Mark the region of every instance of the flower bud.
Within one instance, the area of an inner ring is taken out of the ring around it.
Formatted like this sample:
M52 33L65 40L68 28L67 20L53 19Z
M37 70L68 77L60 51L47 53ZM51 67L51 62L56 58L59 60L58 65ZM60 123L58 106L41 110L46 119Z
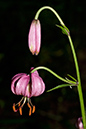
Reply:
M34 19L31 24L28 36L28 42L29 48L33 55L36 54L37 56L40 50L41 42L41 27L40 22L41 21L37 20Z
M76 126L78 129L85 129L83 128L82 117L79 117L77 121Z

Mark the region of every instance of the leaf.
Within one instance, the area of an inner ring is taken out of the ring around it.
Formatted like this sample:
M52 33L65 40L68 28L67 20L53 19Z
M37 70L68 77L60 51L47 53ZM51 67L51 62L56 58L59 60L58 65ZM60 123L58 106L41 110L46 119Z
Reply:
M71 84L63 84L59 85L47 91L48 92L53 91L51 90L56 90L57 89L66 87L70 86L74 86Z
M66 77L65 78L69 83L70 84L74 84L75 86L76 82L71 80Z
M74 77L68 74L67 74L72 80L77 81Z
M69 35L69 29L65 26L55 25L61 29L63 34Z

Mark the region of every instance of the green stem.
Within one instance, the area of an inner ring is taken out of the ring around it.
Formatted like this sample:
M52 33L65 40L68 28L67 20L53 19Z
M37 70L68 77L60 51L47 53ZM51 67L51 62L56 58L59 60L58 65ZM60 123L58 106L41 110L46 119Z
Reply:
M86 123L85 114L85 110L83 96L81 84L80 75L78 63L75 51L72 40L71 39L70 35L68 32L68 37L72 51L75 65L76 71L78 82L79 83L77 87L79 96L80 103L82 116L84 129L86 129ZM52 8L48 6L43 6L45 7L40 8L37 12L35 16L36 21L37 20L41 11L45 10L43 9L48 9L52 11L56 16L60 22L60 23L64 28L65 30L66 28L66 27L64 23L56 11ZM32 72L39 69L44 69L48 71L61 80L68 83L68 81L59 76L49 69L45 67L39 67L34 70L32 70Z
M61 77L54 72L50 69L46 67L42 66L38 67L37 67L32 70L31 73L35 72L36 70L43 69L49 72L57 78L64 82L69 83L71 83L69 81ZM76 84L76 82L74 81L71 82L74 84Z
M86 125L85 112L84 102L83 97L81 84L80 75L78 63L75 51L72 40L71 39L70 35L68 35L68 37L72 51L75 64L77 77L78 81L78 83L79 83L77 87L79 96L80 103L82 116L84 129L86 129Z
M65 26L62 20L56 11L52 8L48 6L43 6L45 7L40 8L37 12L35 16L36 21L37 20L41 11L45 10L43 9L48 9L52 11L56 16L60 22L61 25L64 26Z

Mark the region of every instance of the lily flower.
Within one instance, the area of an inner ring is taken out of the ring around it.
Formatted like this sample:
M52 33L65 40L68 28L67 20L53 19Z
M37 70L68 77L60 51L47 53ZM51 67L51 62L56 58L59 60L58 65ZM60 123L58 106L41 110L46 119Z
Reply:
M21 100L16 104L14 102L13 107L13 111L16 112L19 110L20 115L22 115L22 109L27 99L27 105L30 109L29 112L29 116L33 113L35 112L35 106L33 106L32 102L31 104L31 100L30 98L34 96L38 96L42 94L45 90L45 85L42 79L39 75L37 71L36 71L34 72L29 75L28 75L24 73L20 73L15 75L12 79L11 87L11 91L16 95L21 95L23 96ZM16 106L18 107L16 110ZM32 67L31 70L33 69Z
M29 48L33 55L36 54L37 56L40 50L41 42L41 27L40 22L41 21L37 20L34 19L31 24L28 36L28 44Z
M79 117L77 121L77 124L76 125L78 129L85 129L83 128L82 117Z

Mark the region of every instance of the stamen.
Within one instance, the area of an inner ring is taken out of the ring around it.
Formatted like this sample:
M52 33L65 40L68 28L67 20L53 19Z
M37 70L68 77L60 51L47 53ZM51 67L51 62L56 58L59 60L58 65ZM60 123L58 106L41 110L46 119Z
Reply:
M22 105L20 105L22 103L19 103L18 107L19 106L19 112L21 116L22 114L22 108L24 105L26 101L26 97L25 97Z
M33 104L31 102L30 98L27 98L27 97L22 97L22 99L17 104L14 103L13 105L13 111L16 112L19 110L20 115L22 115L22 107L23 107L26 101L26 98L28 102L27 102L27 106L31 109L29 110L29 116L31 116L31 114L35 112L35 106L33 106ZM15 108L18 105L18 108L17 109ZM22 102L23 99L25 100ZM21 104L21 103L23 103Z
M15 102L13 105L13 111L16 112L18 111L15 109Z
M18 103L21 103L24 98L23 96L22 98L15 106L20 104Z
M29 116L31 116L31 111L32 109L29 103L27 103L27 105L30 109L29 112Z
M31 99L29 98L27 98L28 103L27 104L30 109L29 112L29 116L33 113L35 112L35 106L33 106L32 102L31 104Z
M19 105L19 112L21 116L22 114L22 109L20 105L22 103L19 103L18 107Z
M32 114L33 113L35 112L35 106L33 106Z
M14 102L13 107L13 111L16 112L19 110L20 115L22 115L22 108L24 105L26 101L26 97L22 97L22 98L16 105ZM16 110L15 106L17 106L18 104L18 108ZM21 103L23 99L24 99L24 100L21 106Z
M29 102L33 108L32 113L36 112L35 111L35 106L33 106L32 102L31 104L31 99L29 99Z

